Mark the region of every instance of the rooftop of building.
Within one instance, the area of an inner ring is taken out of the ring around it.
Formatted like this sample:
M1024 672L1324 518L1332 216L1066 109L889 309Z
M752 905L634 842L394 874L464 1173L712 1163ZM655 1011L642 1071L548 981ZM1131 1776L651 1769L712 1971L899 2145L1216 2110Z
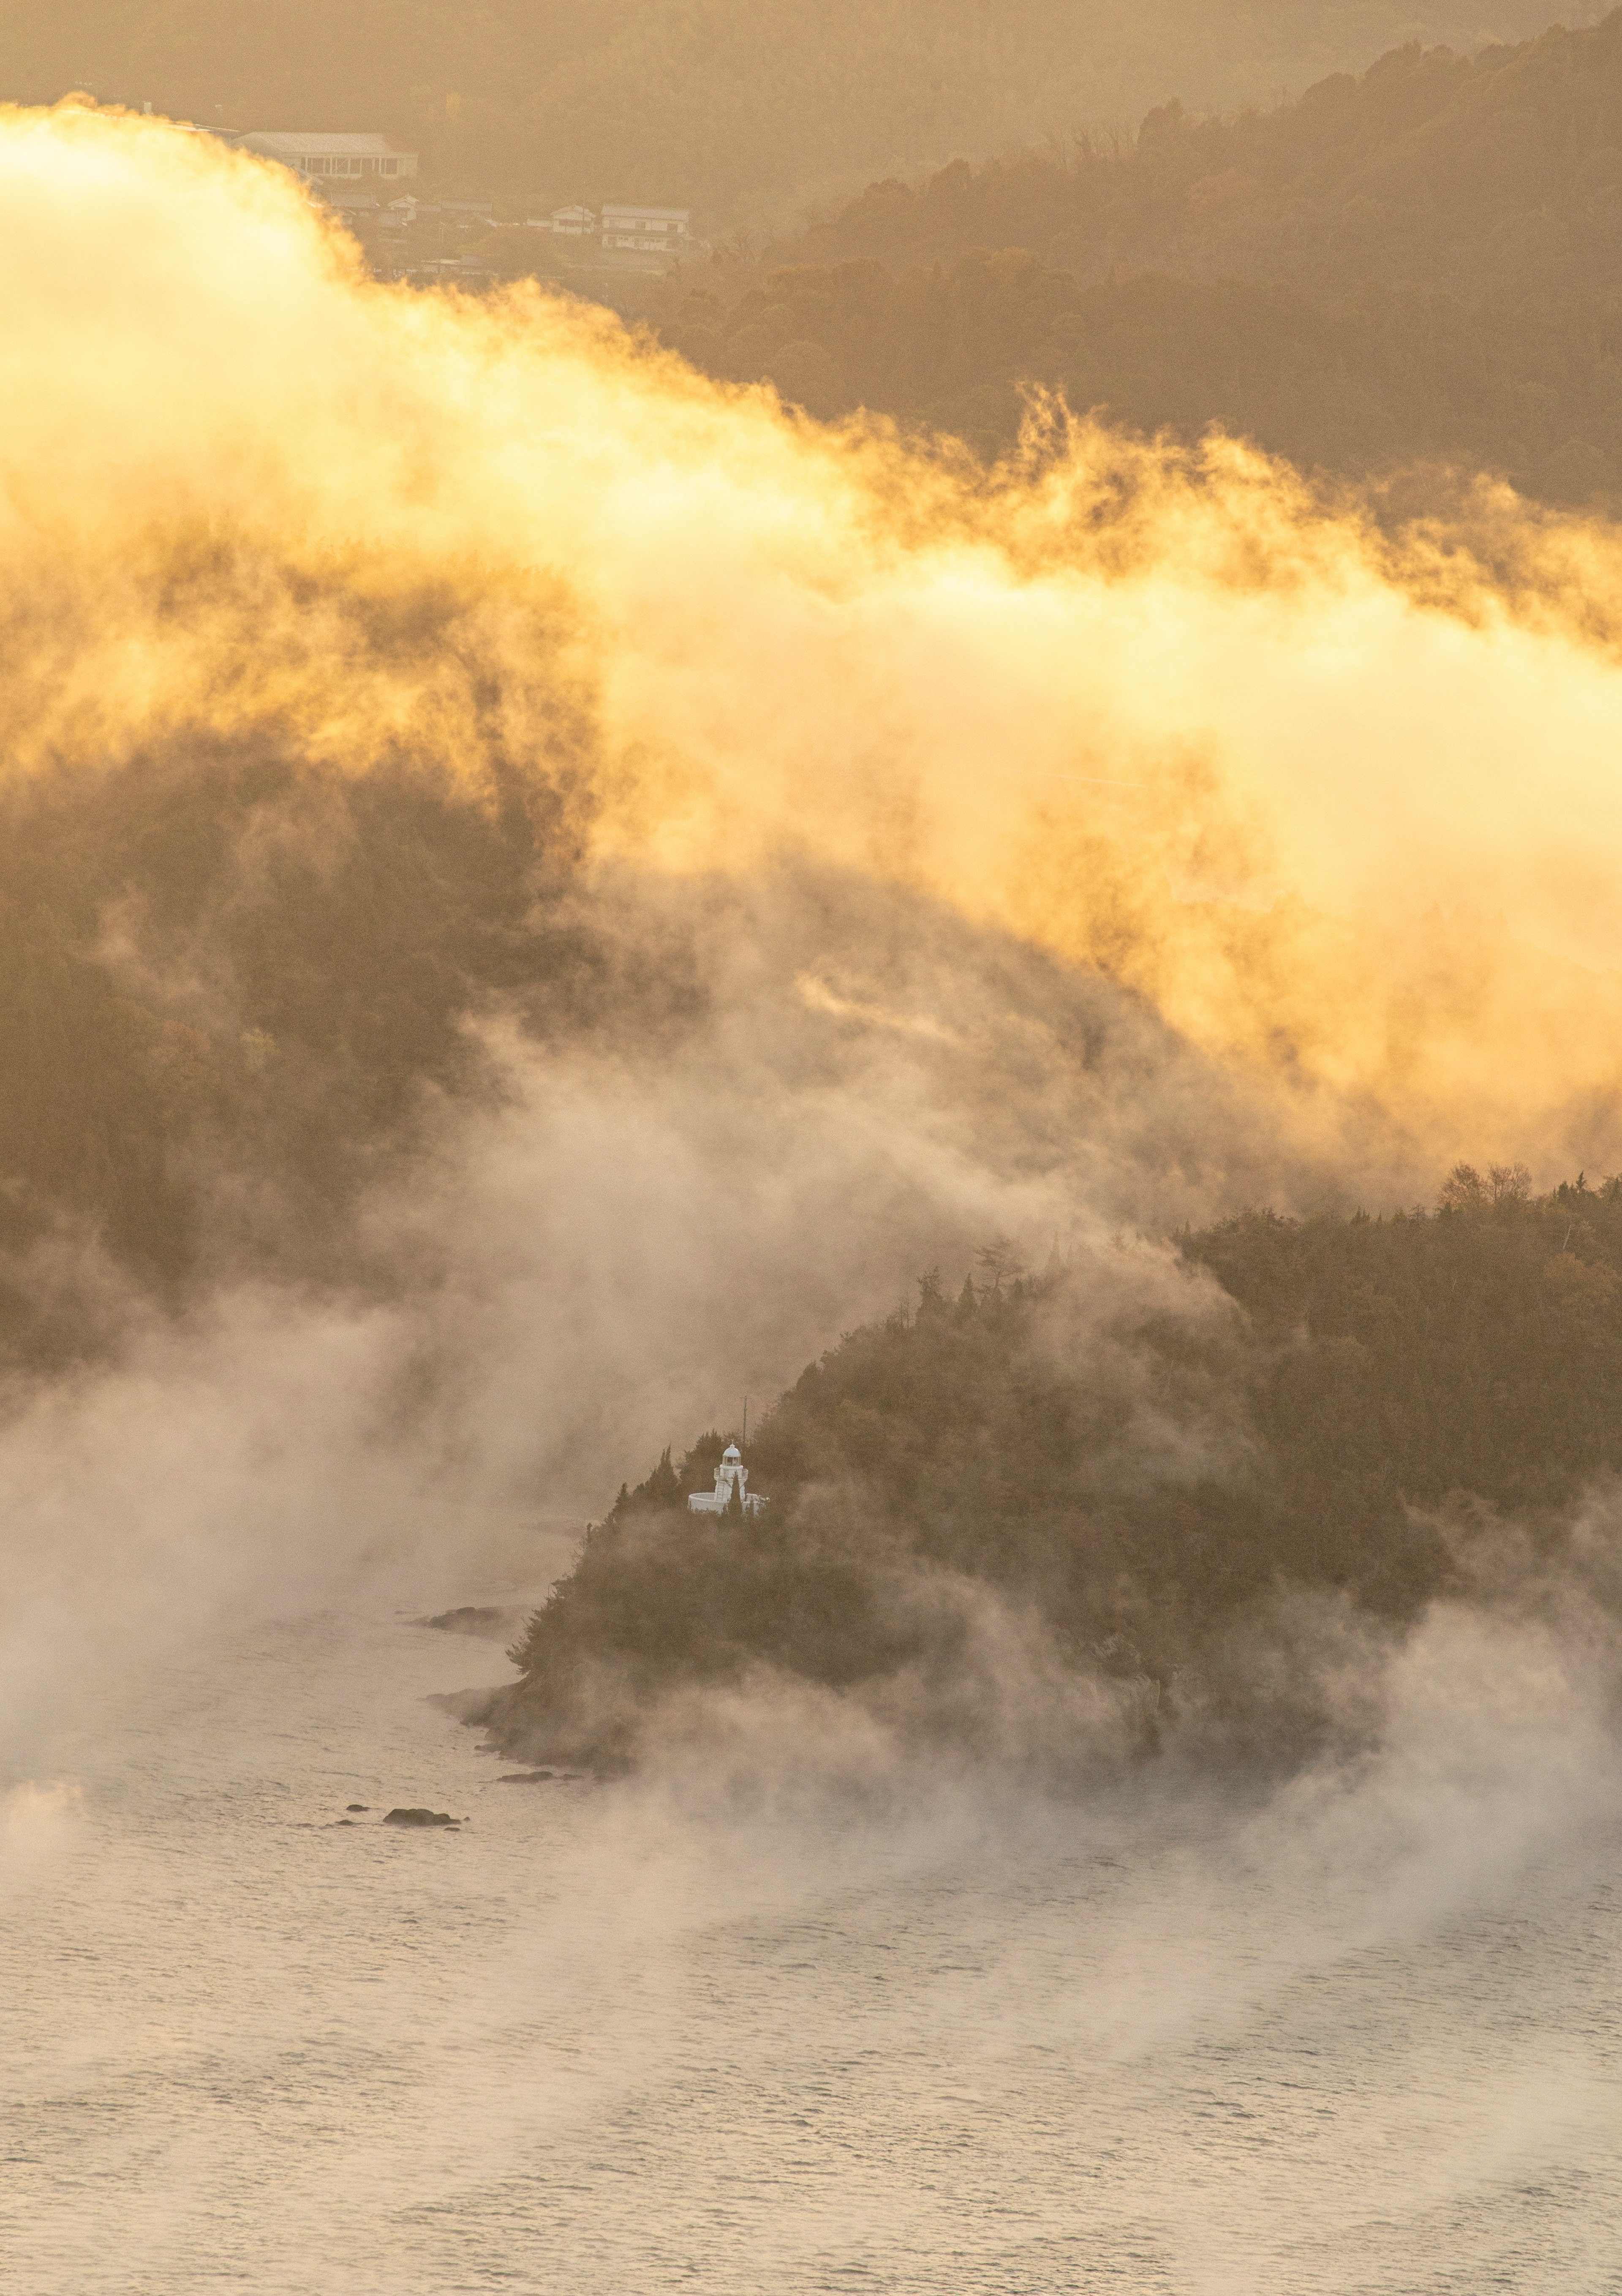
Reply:
M382 134L283 130L285 131L250 131L240 139L250 147L276 157L283 153L315 157L413 157L416 155Z

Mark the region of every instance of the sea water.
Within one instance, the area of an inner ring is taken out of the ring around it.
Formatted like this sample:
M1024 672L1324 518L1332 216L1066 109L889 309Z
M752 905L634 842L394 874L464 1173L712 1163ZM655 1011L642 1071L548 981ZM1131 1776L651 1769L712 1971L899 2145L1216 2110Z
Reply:
M1425 1778L1393 1835L1389 1792L1371 1817L1366 1781L1325 1786L1139 1779L1067 1798L951 1785L852 1797L705 1796L670 1781L515 1783L428 1694L511 1677L499 1648L414 1626L397 1605L356 1605L241 1631L147 1682L94 1742L63 1735L61 1775L12 1796L4 1916L0 2284L10 2296L193 2296L230 2290L356 2296L500 2288L588 2296L841 2291L1012 2296L1069 2290L1234 2295L1622 2289L1622 1839L1605 1798L1547 1824L1484 1792L1465 1810ZM399 1831L380 1822L397 1803L452 1812L457 1831Z

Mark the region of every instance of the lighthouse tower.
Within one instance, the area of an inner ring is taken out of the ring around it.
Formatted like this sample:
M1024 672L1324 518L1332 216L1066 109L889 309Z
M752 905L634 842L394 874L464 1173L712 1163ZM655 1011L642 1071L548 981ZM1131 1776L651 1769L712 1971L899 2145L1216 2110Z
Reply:
M717 1469L713 1492L698 1491L688 1496L688 1511L701 1514L725 1514L732 1502L735 1489L744 1516L758 1518L770 1502L764 1496L748 1492L749 1472L735 1445L728 1445Z

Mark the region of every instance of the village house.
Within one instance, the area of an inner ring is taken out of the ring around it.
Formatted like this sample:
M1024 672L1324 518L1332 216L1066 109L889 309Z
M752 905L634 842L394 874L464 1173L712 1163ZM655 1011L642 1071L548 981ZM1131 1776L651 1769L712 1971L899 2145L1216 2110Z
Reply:
M679 254L691 244L691 210L624 205L604 205L601 216L602 243L604 249L657 254Z
M692 238L691 210L615 204L605 205L599 212L579 203L554 209L548 217L528 218L528 227L565 238L581 240L598 239L602 252L610 257L669 258L697 250L698 243Z
M419 155L397 146L384 135L370 133L330 133L313 131L252 131L236 138L238 148L274 160L324 189L359 183L375 190L378 181L416 176Z
M558 208L545 218L527 218L528 227L550 233L559 236L580 238L594 236L598 226L594 210L577 204Z

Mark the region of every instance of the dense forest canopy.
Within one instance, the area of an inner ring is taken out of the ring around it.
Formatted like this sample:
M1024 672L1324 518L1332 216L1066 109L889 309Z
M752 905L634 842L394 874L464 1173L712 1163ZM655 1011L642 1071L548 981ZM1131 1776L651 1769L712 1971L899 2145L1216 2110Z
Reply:
M772 1500L762 1520L693 1518L684 1493L707 1486L725 1438L714 1432L621 1495L513 1653L524 1676L491 1717L499 1739L513 1749L613 1760L634 1750L641 1716L673 1687L735 1680L761 1664L826 1686L870 1693L953 1677L972 1631L972 1587L1036 1619L1063 1665L1135 1685L1139 1712L1259 1743L1313 1730L1312 1696L1268 1639L1292 1599L1326 1600L1397 1628L1502 1552L1499 1514L1514 1513L1528 1557L1569 1559L1571 1512L1585 1488L1622 1471L1622 1180L1569 1183L1535 1197L1521 1168L1457 1167L1436 1210L1292 1219L1255 1211L1180 1238L1183 1290L1136 1286L1112 1300L1097 1267L1020 1275L997 1254L954 1295L926 1275L914 1307L847 1335L786 1392L750 1447L754 1486Z
M729 305L709 290L690 291L664 325L666 339L694 363L725 379L772 381L785 398L827 419L865 407L966 439L988 456L1012 447L1039 393L1058 393L1072 412L1193 440L1215 424L1311 472L1356 483L1418 469L1503 475L1525 493L1560 504L1611 501L1622 480L1622 293L1503 299L1482 308L1430 290L1371 285L1342 307L1317 303L1287 288L1248 281L1188 281L1155 274L1088 288L1024 249L971 252L950 266L892 273L874 261L781 267Z
M1214 422L1310 470L1356 481L1426 463L1494 472L1557 504L1610 499L1622 477L1622 12L1585 34L1554 33L1470 60L1408 46L1267 114L1198 122L1176 104L1151 114L1135 144L947 167L923 184L877 183L832 221L789 243L742 293L695 285L665 320L666 338L707 371L739 381L767 380L820 417L866 407L962 436L994 454L1016 439L1033 386L1139 429L1195 437Z
M402 769L342 785L316 780L268 745L258 753L148 757L91 780L12 781L0 795L6 835L0 880L0 939L8 991L0 1003L0 1053L8 1085L0 1109L0 1370L84 1353L96 1337L86 1299L60 1281L40 1285L37 1247L70 1236L94 1243L127 1281L170 1302L218 1273L210 1250L225 1222L233 1263L337 1275L352 1246L356 1195L377 1179L429 1094L475 1090L481 1060L462 1021L490 993L569 996L590 952L550 914L571 864L568 808L556 791L527 776L501 775L485 808L469 805L434 775Z
M1470 50L1542 29L1547 0L1272 0L1217 11L1184 0L880 0L878 6L825 0L815 9L742 0L492 0L475 12L438 0L278 0L249 10L230 0L68 0L57 9L3 0L0 30L6 96L40 102L75 87L225 126L385 129L417 144L439 173L545 197L647 200L695 206L712 229L791 219L797 206L881 176L904 175L1107 120L1132 120L1174 95L1200 113L1266 103L1408 39ZM1590 21L1599 8L1580 6L1568 20Z
M1066 153L1028 153L978 168L955 163L918 185L879 181L803 242L803 252L829 258L946 262L976 247L1022 246L1084 280L1104 280L1124 268L1269 280L1315 296L1348 291L1369 280L1445 286L1460 294L1622 285L1622 254L1615 226L1622 194L1622 11L1586 31L1557 28L1469 56L1411 42L1353 74L1339 72L1274 110L1202 119L1176 99L1156 106L1129 143L1085 141Z

